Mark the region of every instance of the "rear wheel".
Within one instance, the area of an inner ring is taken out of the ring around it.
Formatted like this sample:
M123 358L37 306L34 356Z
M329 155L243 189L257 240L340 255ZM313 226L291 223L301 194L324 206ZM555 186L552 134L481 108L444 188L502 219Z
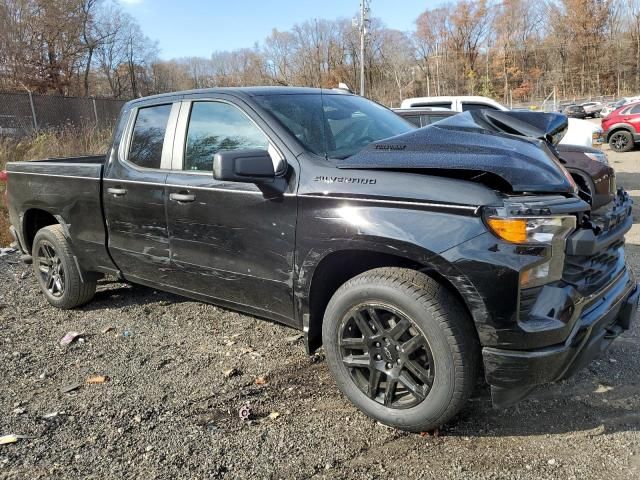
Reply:
M634 142L633 137L631 133L625 130L620 130L615 132L610 136L609 141L610 148L616 151L621 152L626 152L632 150L634 146Z
M397 268L382 268L366 272L345 283L333 296L326 310L323 325L323 340L330 368L342 393L367 415L387 425L410 431L425 431L440 426L457 413L471 394L478 374L479 362L479 347L473 325L465 310L447 289L421 272Z
M69 309L80 306L89 302L95 294L96 286L96 279L87 272L81 272L72 254L70 242L64 234L61 225L52 225L39 230L35 236L32 250L34 272L43 293L51 305L64 309Z

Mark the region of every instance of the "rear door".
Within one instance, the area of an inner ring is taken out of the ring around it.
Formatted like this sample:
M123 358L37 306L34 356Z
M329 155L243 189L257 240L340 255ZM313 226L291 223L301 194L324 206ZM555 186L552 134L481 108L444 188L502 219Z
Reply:
M108 244L110 253L117 266L127 279L162 285L171 283L168 235L165 208L165 181L171 165L172 145L180 102L169 98L158 104L143 105L129 111L129 120L118 146L112 154L104 175L103 202L108 232Z
M269 150L274 161L287 158L291 174L298 163L265 122L240 100L220 94L187 98L182 103L175 142L173 169L167 179L166 191L168 224L172 265L180 289L209 298L218 303L224 303L290 323L293 317L293 289L292 285L297 207L295 195L295 174L287 178L284 192L265 191L254 184L215 180L212 171L214 154L220 150L255 148Z

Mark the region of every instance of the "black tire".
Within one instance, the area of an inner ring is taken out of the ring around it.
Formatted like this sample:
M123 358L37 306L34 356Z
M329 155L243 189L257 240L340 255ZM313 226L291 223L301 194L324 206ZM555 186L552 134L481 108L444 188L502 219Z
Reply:
M71 309L88 303L94 296L96 289L96 281L95 276L87 272L80 272L71 250L71 246L60 225L53 225L40 229L35 236L32 249L34 274L42 291L50 304L61 309Z
M323 321L323 341L329 366L342 393L367 415L386 425L412 432L428 431L441 426L459 411L471 395L479 373L480 363L480 348L473 322L455 297L443 286L423 273L400 268L379 268L364 273L351 279L338 289L328 304ZM408 325L408 329L396 341L394 332L402 330ZM420 347L411 353L411 347L419 343ZM363 332L368 329L371 334L368 338ZM417 339L421 334L426 342ZM379 390L385 385L384 394ZM367 346L359 349L358 344ZM388 395L390 384L392 393Z
M619 130L612 133L609 138L609 145L611 149L620 152L628 152L634 148L634 142L633 135L629 132L625 130Z

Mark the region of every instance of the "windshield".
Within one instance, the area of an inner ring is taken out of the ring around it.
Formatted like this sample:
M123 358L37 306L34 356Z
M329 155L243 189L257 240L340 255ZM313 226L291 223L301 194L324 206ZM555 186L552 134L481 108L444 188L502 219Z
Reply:
M414 129L414 126L386 108L364 98L352 95L338 94L321 94L290 94L259 96L255 97L257 102L265 109L272 113L275 118L311 152L328 158L343 159L353 155L372 142L398 135Z

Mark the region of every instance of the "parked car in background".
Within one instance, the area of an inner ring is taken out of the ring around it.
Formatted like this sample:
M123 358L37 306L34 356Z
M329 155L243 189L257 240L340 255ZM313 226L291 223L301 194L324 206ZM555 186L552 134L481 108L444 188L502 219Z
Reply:
M587 118L587 113L584 108L580 105L572 105L565 107L562 113L571 118L583 119Z
M633 97L624 97L619 100L615 102L611 102L602 109L599 116L604 117L610 114L617 109L625 105L639 101L640 101L640 96L635 96Z
M624 190L609 191L610 200L599 209L582 197L572 177L554 153L554 145L568 128L567 117L554 113L470 111L418 130L386 108L359 96L319 89L256 87L177 92L129 101L124 107L106 156L8 163L5 178L12 234L48 302L64 310L89 303L96 290L96 281L104 274L278 321L303 331L308 354L323 346L336 385L363 413L387 425L415 432L436 428L454 416L469 398L482 371L496 406L508 406L527 396L538 385L565 378L597 356L635 320L639 293L633 273L624 260L624 234L632 227L632 200Z
M479 96L437 96L433 97L418 97L405 99L401 104L401 109L414 108L436 107L450 109L454 111L461 112L482 109L508 111L509 109L492 99L487 97ZM596 147L602 144L603 140L603 132L600 127L590 122L581 119L569 118L569 126L567 131L561 142L563 144L582 145L590 147Z
M586 102L579 105L585 110L587 117L594 118L600 116L600 112L604 106L603 102L592 101Z
M617 189L614 169L610 165L606 153L597 148L575 145L557 144L555 148L559 158L572 176L580 190L580 195L591 204L593 209L597 209L611 201L613 192ZM393 111L418 127L424 127L458 114L460 112L446 111L432 111L419 108L413 109L395 109Z
M607 102L603 107L600 112L600 117L603 118L605 117L612 112L617 108L616 106L617 102Z
M636 143L640 142L640 102L636 102L620 107L601 120L601 124L605 134L605 139L613 150L624 152L632 150Z

